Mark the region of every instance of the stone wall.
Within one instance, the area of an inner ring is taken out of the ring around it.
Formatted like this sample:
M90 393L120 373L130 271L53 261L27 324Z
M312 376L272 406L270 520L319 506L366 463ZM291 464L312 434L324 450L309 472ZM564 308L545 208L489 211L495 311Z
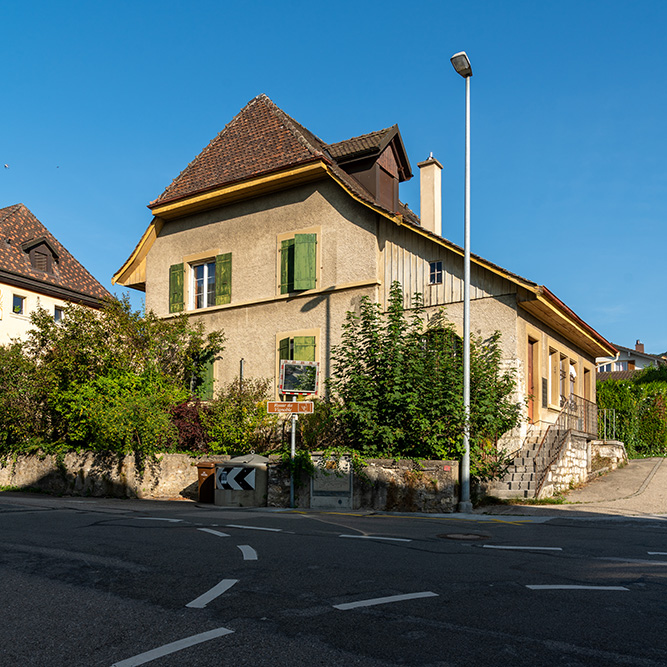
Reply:
M22 489L36 489L53 494L131 498L198 499L198 476L197 463L204 460L218 462L229 461L229 456L199 458L178 454L165 454L142 466L131 454L121 458L89 453L69 453L59 462L52 456L22 456L0 460L0 487ZM367 460L367 465L352 475L352 508L357 509L414 512L454 512L458 502L458 463L450 461L427 461L417 462L389 459ZM282 465L280 456L272 456L269 460L267 505L271 507L289 507L290 482L288 469ZM295 488L296 507L309 508L311 504L311 478L304 473L297 481Z
M574 485L584 483L588 480L588 475L590 468L590 445L585 435L571 432L558 460L550 469L547 474L546 480L539 494L541 498L550 496L570 488Z

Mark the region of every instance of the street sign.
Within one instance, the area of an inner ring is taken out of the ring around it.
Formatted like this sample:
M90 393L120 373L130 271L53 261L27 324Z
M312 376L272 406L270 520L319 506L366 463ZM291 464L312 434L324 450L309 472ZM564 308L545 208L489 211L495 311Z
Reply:
M255 468L247 467L218 467L216 471L216 488L226 490L253 490L255 487Z
M287 413L296 414L311 414L314 410L314 403L310 401L294 401L290 402L270 401L267 404L267 409L268 413L277 414L289 414Z

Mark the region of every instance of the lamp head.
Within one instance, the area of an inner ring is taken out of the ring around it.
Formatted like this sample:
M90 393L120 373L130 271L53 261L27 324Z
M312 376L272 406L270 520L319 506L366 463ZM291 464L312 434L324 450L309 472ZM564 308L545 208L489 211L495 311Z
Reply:
M472 77L472 70L468 55L463 51L453 55L450 59L454 68L458 74L465 78Z

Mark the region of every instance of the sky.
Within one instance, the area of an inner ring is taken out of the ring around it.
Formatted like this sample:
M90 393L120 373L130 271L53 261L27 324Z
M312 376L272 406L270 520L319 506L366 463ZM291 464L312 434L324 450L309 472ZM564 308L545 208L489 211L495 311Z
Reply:
M471 62L471 251L550 290L610 342L631 348L639 338L649 353L667 352L666 242L667 234L667 1L581 0L351 1L97 0L5 0L1 5L0 208L23 202L55 236L108 290L121 295L126 289L111 286L111 277L128 257L152 218L147 207L249 100L262 93L329 144L398 123L415 178L401 185L400 199L419 213L419 163L432 153L443 165L443 236L462 245L463 230L465 83L448 61L453 54L465 49ZM134 307L142 307L144 295L130 289Z

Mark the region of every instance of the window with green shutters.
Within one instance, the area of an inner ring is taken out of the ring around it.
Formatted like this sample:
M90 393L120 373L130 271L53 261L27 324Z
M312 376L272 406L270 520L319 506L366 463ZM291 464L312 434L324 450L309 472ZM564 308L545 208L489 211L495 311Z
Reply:
M316 288L317 268L317 234L311 233L307 234L297 234L292 238L281 241L281 261L280 292L283 294L295 291L312 289Z
M193 310L231 303L232 275L232 253L216 255L215 259L188 265L190 274L190 290L189 307ZM185 308L184 275L185 265L181 263L170 266L169 278L169 313L182 312Z
M296 336L280 340L279 347L280 361L284 360L295 361L315 361L316 344L316 340L315 336Z

